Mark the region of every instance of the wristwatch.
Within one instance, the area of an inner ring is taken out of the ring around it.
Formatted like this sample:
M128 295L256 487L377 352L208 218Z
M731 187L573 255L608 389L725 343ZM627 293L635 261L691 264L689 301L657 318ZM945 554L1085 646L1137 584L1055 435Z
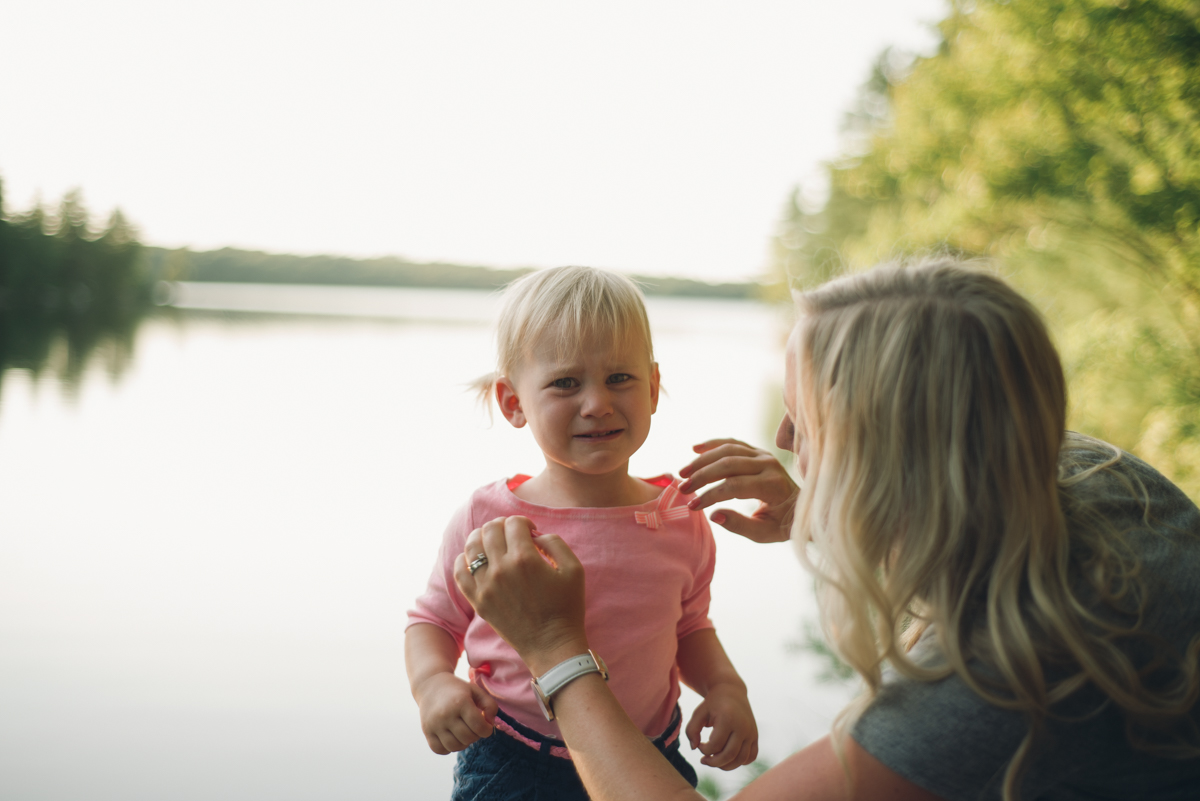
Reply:
M598 673L607 681L609 677L606 666L602 659L590 651L568 659L552 667L540 677L531 679L531 684L540 708L548 722L555 719L552 707L551 697L573 680L593 672Z

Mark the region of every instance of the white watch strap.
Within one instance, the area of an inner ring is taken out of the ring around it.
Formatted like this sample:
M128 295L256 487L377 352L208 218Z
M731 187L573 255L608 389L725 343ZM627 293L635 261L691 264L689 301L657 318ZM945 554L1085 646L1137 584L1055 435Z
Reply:
M603 663L590 651L564 661L554 666L537 679L537 683L542 692L548 698L575 679L587 674L595 672L599 673L607 680L607 672Z

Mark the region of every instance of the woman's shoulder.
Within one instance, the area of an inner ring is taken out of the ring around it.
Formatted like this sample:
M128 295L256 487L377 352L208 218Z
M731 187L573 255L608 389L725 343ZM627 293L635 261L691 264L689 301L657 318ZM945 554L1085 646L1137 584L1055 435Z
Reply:
M1097 554L1115 555L1128 566L1124 572L1135 577L1144 590L1143 630L1165 637L1185 651L1200 624L1200 536L1200 510L1184 492L1150 465L1135 456L1100 441L1076 434L1064 449L1062 486L1063 510L1072 529L1074 544L1085 561Z
M1184 532L1200 537L1200 509L1182 490L1152 466L1135 456L1106 442L1069 431L1060 456L1059 482L1068 516L1090 513L1099 514L1118 527L1153 529L1172 538Z

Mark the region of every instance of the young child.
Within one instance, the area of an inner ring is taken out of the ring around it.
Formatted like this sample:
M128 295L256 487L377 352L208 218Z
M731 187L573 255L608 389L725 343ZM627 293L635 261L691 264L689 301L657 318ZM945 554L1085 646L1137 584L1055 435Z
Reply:
M545 469L535 477L519 475L479 488L451 520L426 591L409 614L406 641L406 667L426 738L434 753L458 752L453 799L588 799L555 724L539 704L528 669L513 650L474 611L455 585L452 567L472 530L497 517L524 515L541 531L557 533L573 550L585 568L588 637L596 655L606 664L610 687L632 720L694 787L697 773L680 754L680 679L704 698L683 732L703 755L702 764L729 770L756 759L757 730L744 685L719 643L708 615L710 582L715 564L715 543L703 513L691 512L671 475L644 480L628 475L628 459L645 441L658 400L659 376L641 292L629 279L593 268L565 267L530 273L509 286L498 326L498 371L478 383L482 392L494 397L507 421L517 428L528 426L545 456ZM472 682L457 678L453 672L465 648ZM701 730L711 727L709 739L701 743Z

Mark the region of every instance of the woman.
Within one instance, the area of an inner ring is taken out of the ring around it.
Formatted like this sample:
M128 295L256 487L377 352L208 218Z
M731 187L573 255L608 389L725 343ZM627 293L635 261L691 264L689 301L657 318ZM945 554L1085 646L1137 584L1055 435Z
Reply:
M753 519L719 509L711 519L758 542L793 538L801 559L820 579L825 632L841 656L863 676L866 690L826 737L775 766L736 797L744 799L1200 798L1200 579L1200 512L1179 490L1145 464L1103 443L1065 432L1065 382L1058 357L1036 310L1000 280L951 262L884 268L832 282L800 297L800 318L788 342L784 395L787 410L776 441L795 452L805 491L798 493L773 458L736 441L708 442L683 473L691 491L725 480L695 500L697 509L737 496L763 502ZM597 672L586 673L558 687L559 664L588 652L583 616L584 577L570 551L550 533L533 540L526 519L508 517L471 533L455 577L473 605L552 688L549 704L593 799L680 799L697 797L629 722Z

